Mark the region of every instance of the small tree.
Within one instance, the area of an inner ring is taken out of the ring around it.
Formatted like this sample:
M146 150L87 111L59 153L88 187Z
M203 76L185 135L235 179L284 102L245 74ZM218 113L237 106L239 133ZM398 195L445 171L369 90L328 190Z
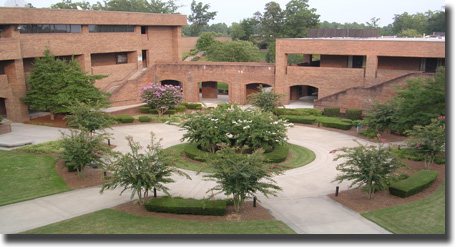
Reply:
M157 110L159 117L160 117L168 110L173 108L181 103L183 99L183 93L181 87L178 86L168 85L161 86L156 84L151 84L147 87L141 88L141 93L140 95L144 103L147 103L148 106Z
M77 101L74 103L70 103L68 110L71 114L64 117L67 121L67 125L71 127L81 129L85 129L90 132L94 132L96 130L103 130L104 128L108 128L115 123L114 118L108 113L102 112L101 109L102 106L97 102L93 103L90 101L86 103Z
M163 184L175 182L170 176L174 173L185 177L191 179L186 173L172 167L174 161L171 154L162 149L159 141L157 141L152 131L151 136L151 144L147 146L145 153L138 153L142 148L138 142L134 142L132 137L127 137L128 142L131 152L123 155L106 170L112 170L111 181L103 185L100 192L101 193L107 189L114 189L118 187L124 187L120 194L127 190L131 190L131 200L137 193L139 205L144 205L149 192L155 188L169 195L168 188Z
M70 172L77 171L79 176L84 177L84 167L88 166L97 167L103 167L112 154L110 147L104 143L109 136L105 133L93 135L87 130L81 129L83 130L70 130L69 134L62 133L63 137L62 142L62 158L64 161L66 166Z
M343 152L342 154L338 154L334 160L336 161L341 159L346 160L335 168L342 173L332 180L342 182L345 180L352 181L352 183L349 187L356 185L365 189L369 199L373 199L373 195L376 190L381 190L387 188L388 183L394 179L394 172L399 168L405 166L401 161L391 154L390 148L384 148L382 143L377 146L362 145L356 141L360 146L349 148L345 147L331 152ZM381 139L381 142L385 142L387 140Z
M215 42L215 33L211 32L203 32L200 37L197 41L196 46L197 49L203 51L207 51L211 45Z
M26 92L26 97L21 99L31 110L50 111L52 121L54 118L54 114L68 112L67 105L71 102L78 100L81 102L89 102L87 101L98 102L104 106L108 106L110 103L107 98L110 94L102 92L94 86L95 80L102 79L106 75L87 75L81 68L77 61L72 58L69 62L54 57L50 50L46 49L44 52L44 57L35 59L34 65L28 83L31 89Z
M425 126L419 126L421 125L414 126L413 130L406 131L411 137L405 141L408 145L415 153L423 155L425 158L425 165L426 169L429 169L435 158L440 152L444 151L445 145L445 116L442 116L437 119L433 119L429 125Z
M273 90L265 90L261 84L258 88L260 92L248 95L248 101L253 105L258 107L264 112L273 112L274 109L282 105L280 102L280 100L283 95L277 94L272 91Z
M216 154L214 158L207 163L216 170L211 174L203 176L210 181L216 181L217 185L206 192L212 192L212 198L218 194L233 195L235 210L238 214L245 199L254 197L258 191L268 197L268 195L276 195L274 191L283 190L274 183L276 182L272 179L272 175L282 174L282 170L277 167L271 167L263 164L262 150L257 150L250 155L242 155L242 150L239 151L238 148L222 145L220 150ZM214 191L218 191L217 193L213 193Z
M210 47L207 52L208 58L209 61L220 62L259 62L260 58L259 57L259 51L258 47L249 41L215 41Z

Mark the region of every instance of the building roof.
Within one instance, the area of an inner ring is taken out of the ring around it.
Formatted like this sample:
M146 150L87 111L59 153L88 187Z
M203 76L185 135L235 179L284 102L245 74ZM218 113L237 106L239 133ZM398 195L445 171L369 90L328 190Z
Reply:
M183 26L187 25L187 18L185 15L173 14L162 14L148 13L130 12L108 11L73 10L26 8L16 8L0 7L0 24L77 24L86 25L90 24L103 25L133 25L156 26Z

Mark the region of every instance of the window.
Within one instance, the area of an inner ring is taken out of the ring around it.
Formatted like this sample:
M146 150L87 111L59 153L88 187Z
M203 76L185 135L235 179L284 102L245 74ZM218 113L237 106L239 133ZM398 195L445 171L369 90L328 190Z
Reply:
M37 33L80 33L81 31L81 25L77 25L57 24L29 24L25 25L20 25L20 34Z
M89 31L90 33L103 32L134 32L134 27L136 26L126 25L89 25Z
M117 64L119 64L128 63L127 54L118 54L117 57Z

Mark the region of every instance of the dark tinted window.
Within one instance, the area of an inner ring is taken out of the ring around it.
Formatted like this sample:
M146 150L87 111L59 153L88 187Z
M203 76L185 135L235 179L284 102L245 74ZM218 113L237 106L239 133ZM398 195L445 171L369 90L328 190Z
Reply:
M89 32L134 32L134 26L128 25L89 25Z
M80 33L81 31L81 25L76 25L56 24L30 24L26 25L21 25L20 33Z

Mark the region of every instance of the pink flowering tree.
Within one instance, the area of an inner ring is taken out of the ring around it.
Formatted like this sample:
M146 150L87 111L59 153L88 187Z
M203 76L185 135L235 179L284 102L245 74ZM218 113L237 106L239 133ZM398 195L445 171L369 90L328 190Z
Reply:
M413 127L413 129L406 132L406 134L412 136L406 140L408 147L412 149L414 153L424 156L425 160L425 165L426 169L429 169L434 160L437 155L445 151L445 116L441 116L436 119L432 119L430 124L425 126L418 125Z
M142 147L138 142L134 142L132 137L127 137L128 144L131 150L130 153L123 154L109 167L105 168L113 173L109 177L111 181L102 185L100 193L108 189L114 189L118 187L124 187L120 194L127 190L131 190L131 200L136 194L138 197L138 203L143 206L149 193L155 188L169 195L169 190L164 184L175 182L170 175L175 174L191 179L189 175L178 169L171 167L174 161L171 154L162 148L159 141L157 141L153 133L151 133L151 144L148 145L144 153L140 153Z
M150 85L141 89L140 95L144 103L145 103L150 107L157 110L158 114L160 117L168 110L173 108L181 103L183 99L183 93L182 88L178 86L168 85L163 85L163 86L156 84L151 83Z
M337 153L334 160L343 160L344 162L338 165L336 168L340 173L333 181L337 181L340 183L346 180L352 182L350 188L356 185L364 190L368 196L368 199L373 199L375 191L387 188L388 184L395 179L395 172L398 168L406 166L402 162L391 153L391 147L385 147L386 140L381 138L381 137L378 133L378 145L363 145L357 142L360 145L356 147L346 147L331 151L330 153Z

